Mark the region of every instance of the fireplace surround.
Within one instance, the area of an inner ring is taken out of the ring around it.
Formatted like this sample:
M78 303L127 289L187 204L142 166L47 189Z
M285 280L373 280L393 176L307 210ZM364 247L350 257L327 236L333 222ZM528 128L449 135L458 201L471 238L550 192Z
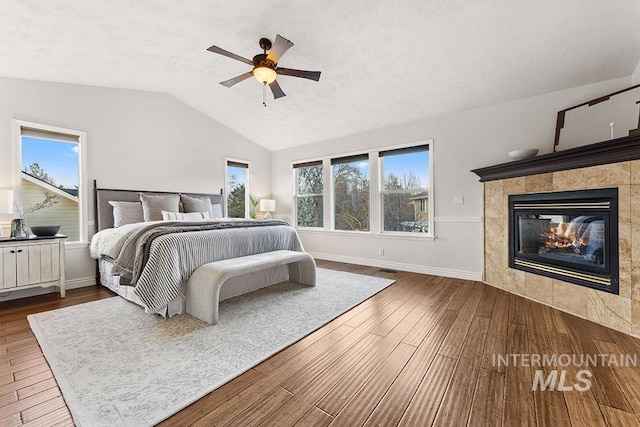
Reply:
M509 267L616 294L619 294L618 249L618 188L602 189L509 195Z
M484 216L484 282L490 285L632 335L640 337L640 136L632 136L542 155L530 159L505 163L474 170L483 184ZM618 294L577 285L566 280L512 268L509 262L509 196L585 190L603 189L616 188L618 192Z

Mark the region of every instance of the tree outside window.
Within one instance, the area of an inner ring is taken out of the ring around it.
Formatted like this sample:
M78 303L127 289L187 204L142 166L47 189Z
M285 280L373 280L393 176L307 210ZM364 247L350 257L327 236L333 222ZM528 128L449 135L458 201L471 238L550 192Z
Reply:
M300 227L323 227L323 168L322 161L317 161L298 164L294 164L295 177L296 183L296 225Z
M334 222L336 230L369 231L370 225L369 200L370 196L369 175L369 164L368 155L360 155L336 159L332 159L334 190Z
M247 164L233 161L227 161L227 217L234 218L243 218L247 217L247 194L248 170L249 165Z
M384 181L384 187L382 191L383 215L383 231L402 232L412 232L429 233L429 220L428 203L430 195L428 186L429 178L429 155L428 146L421 146L380 152L381 169Z

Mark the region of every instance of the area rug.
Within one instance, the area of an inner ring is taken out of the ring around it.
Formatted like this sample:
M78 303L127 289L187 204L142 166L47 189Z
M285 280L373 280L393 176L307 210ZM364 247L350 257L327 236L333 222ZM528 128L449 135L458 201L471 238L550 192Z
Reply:
M142 426L155 424L175 413L284 348L300 339L391 284L391 280L324 269L317 269L317 287L308 287L290 283L279 284L221 302L218 324L212 326L186 315L180 315L167 319L145 313L142 308L119 297L115 297L28 316L29 322L59 385L77 426Z

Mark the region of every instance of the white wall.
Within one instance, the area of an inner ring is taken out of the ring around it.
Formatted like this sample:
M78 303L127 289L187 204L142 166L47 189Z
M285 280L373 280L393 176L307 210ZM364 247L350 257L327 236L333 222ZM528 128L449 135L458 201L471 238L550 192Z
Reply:
M631 85L631 77L618 79L529 98L440 116L295 148L272 152L272 181L273 195L277 200L277 215L292 220L292 162L331 155L428 139L433 139L435 216L435 241L425 241L368 235L355 235L336 232L304 231L300 232L306 250L321 258L456 277L480 279L483 272L482 185L470 170L508 161L507 152L521 148L539 148L541 154L552 152L557 111L596 97ZM454 194L464 196L464 205L453 205ZM384 248L384 256L378 256L378 248Z
M638 84L640 84L640 62L638 62L638 64L633 74L632 75L632 83L633 85Z
M270 155L268 151L217 122L168 95L158 93L0 78L0 188L11 188L14 177L12 159L11 119L19 119L83 131L87 133L87 158L88 180L82 184L92 187L92 180L97 178L100 188L114 188L217 193L224 187L224 156L251 161L251 193L259 197L270 196ZM67 250L66 274L70 287L85 285L93 281L95 264L89 257L88 247ZM0 215L0 222L5 230L12 215ZM26 295L16 292L11 295L1 294L0 300ZM92 193L89 202L90 218L94 218ZM88 227L93 234L93 222Z

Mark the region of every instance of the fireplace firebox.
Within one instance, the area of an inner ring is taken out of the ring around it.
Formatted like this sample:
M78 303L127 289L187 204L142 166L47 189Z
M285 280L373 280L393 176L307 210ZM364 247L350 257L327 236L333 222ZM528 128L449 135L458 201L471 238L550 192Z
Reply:
M516 195L509 196L509 211L510 267L521 270L616 294L619 292L618 233L618 188L613 188L601 189Z

